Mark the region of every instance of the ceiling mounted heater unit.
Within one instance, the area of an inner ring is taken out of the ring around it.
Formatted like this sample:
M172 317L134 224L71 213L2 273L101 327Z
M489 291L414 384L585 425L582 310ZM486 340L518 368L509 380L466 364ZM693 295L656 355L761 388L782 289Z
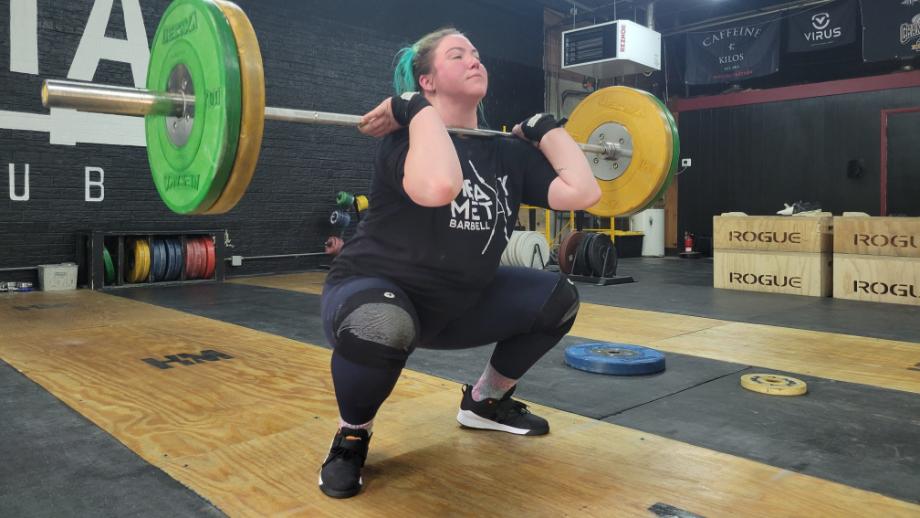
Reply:
M619 20L562 32L562 69L601 79L661 70L661 37L660 33L628 20Z

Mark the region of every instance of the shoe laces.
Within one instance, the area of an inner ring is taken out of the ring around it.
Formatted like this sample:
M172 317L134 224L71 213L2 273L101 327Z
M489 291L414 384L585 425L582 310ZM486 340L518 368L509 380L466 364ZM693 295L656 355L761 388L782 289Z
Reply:
M507 399L500 400L496 408L497 415L504 419L512 415L524 415L530 413L526 404L509 398Z
M336 459L341 459L346 462L351 462L356 461L360 463L364 462L365 457L362 451L361 444L363 442L360 438L356 441L348 441L347 436L342 436L331 449L327 458L323 465L324 466ZM355 446L342 446L349 442L355 442Z

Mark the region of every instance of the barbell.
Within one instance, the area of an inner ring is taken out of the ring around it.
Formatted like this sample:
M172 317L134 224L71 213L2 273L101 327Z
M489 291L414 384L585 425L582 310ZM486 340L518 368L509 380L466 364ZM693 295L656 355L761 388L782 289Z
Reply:
M153 40L145 89L46 79L42 87L43 106L84 111L144 117L148 159L154 184L165 204L177 214L222 214L232 209L244 195L254 175L266 120L311 124L358 126L361 116L266 106L263 64L258 41L249 19L239 7L226 0L174 0L162 15ZM660 196L673 177L679 155L677 130L670 112L650 93L617 85L593 92L574 109L565 127L586 154L604 194L599 203L587 210L595 215L612 217L640 211ZM447 128L450 133L482 138L513 137L511 133L483 129Z

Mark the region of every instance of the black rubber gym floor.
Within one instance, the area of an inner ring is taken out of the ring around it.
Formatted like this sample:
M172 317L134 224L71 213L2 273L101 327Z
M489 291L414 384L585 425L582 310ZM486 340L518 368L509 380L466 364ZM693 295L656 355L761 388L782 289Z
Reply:
M920 502L920 395L790 373L810 383L808 398L768 398L738 388L738 377L747 371L762 370L753 366L667 353L668 369L662 374L639 377L604 376L578 371L563 365L564 347L580 340L570 335L535 366L522 381L517 395L534 402L830 480L913 502ZM607 287L578 285L584 302L814 330L920 342L920 309L802 297L715 290L711 286L711 265L707 260L689 261L666 259L623 260L621 273L634 275L638 283ZM319 296L270 288L226 283L188 287L116 290L114 294L199 315L326 347L319 316ZM488 359L491 347L454 351L417 350L411 357L408 368L464 383L475 381Z

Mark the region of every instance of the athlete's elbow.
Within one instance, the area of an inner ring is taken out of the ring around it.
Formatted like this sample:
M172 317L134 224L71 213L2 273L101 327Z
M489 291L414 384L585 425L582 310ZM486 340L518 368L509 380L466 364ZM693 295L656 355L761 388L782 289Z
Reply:
M428 207L438 207L447 205L456 198L462 187L462 183L448 179L435 177L433 178L428 178L424 181L404 184L406 192L412 201L421 206Z
M598 182L594 179L592 174L589 178L571 185L564 182L562 178L556 178L550 187L548 194L548 200L550 208L557 210L571 211L572 210L584 210L597 204L600 200L602 196L602 192Z
M571 193L574 203L579 206L576 210L583 210L593 206L599 202L603 194L600 186L586 160L583 168L579 169L579 174L574 176L571 186Z
M574 202L578 207L574 210L583 210L591 207L597 204L601 200L602 194L600 187L596 181L592 181L589 185L584 188L581 193L579 192Z
M595 181L593 181L589 189L588 202L588 207L593 206L597 204L601 199L603 195L602 191L599 184Z

